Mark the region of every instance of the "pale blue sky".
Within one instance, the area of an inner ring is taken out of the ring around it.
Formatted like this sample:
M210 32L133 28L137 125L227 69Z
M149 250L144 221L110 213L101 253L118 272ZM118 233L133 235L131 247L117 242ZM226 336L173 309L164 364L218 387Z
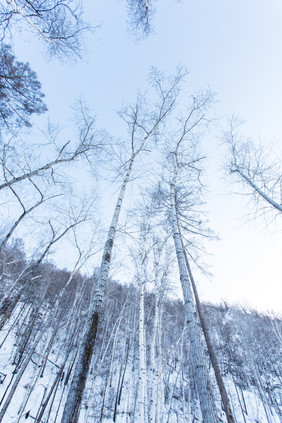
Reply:
M152 64L164 72L173 73L178 64L186 66L190 73L186 86L187 94L196 90L209 87L217 93L216 111L218 118L217 125L205 141L204 150L208 156L208 179L210 183L207 209L210 215L211 226L223 239L210 247L215 256L208 259L212 266L213 277L209 280L199 275L200 292L203 298L218 301L222 298L228 301L246 301L262 309L281 310L282 241L281 236L281 225L265 229L265 223L258 221L247 224L244 218L248 211L246 202L239 197L231 194L230 180L224 180L222 170L223 154L218 137L226 115L237 112L246 120L245 133L254 138L260 137L261 142L274 145L279 155L282 144L282 3L277 0L247 0L184 1L180 2L165 0L156 2L156 13L153 20L154 31L148 38L137 43L127 30L126 23L127 16L124 2L111 0L101 2L86 0L85 5L88 20L95 26L100 25L93 35L87 37L88 52L84 61L76 64L62 63L44 57L42 43L32 40L28 43L20 41L21 36L14 41L18 58L24 61L28 60L42 82L50 117L59 122L66 122L71 113L70 108L77 97L81 94L97 115L99 125L117 136L121 130L115 111L119 109L123 101L127 102L134 101L137 89L146 89L147 72Z

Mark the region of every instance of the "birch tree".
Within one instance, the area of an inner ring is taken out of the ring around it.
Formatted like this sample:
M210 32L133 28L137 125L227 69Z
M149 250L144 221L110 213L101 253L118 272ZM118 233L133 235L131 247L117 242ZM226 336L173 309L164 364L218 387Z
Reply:
M204 335L210 358L213 368L220 393L223 406L226 417L228 423L235 423L233 413L227 392L225 386L216 355L208 329L204 315L198 292L186 251L182 240L182 245L185 257L185 261L192 287L195 299L196 306L200 321L201 325Z
M149 422L153 423L161 421L163 410L162 411L163 401L162 346L162 318L164 297L165 293L168 289L169 280L169 276L173 262L171 249L168 245L168 237L166 236L162 239L158 236L155 235L154 239L153 254L154 289L155 299L154 309L153 328L151 344L150 366L151 376L150 374L152 388L149 411Z
M83 158L89 162L94 170L94 163L97 163L97 158L99 154L103 149L105 145L106 134L95 127L95 119L89 112L84 104L79 103L78 109L75 118L78 139L74 148L70 140L60 145L60 141L50 125L47 134L47 140L48 148L45 143L44 150L38 147L31 152L30 144L26 147L19 137L13 137L1 143L0 158L2 174L2 181L0 181L0 190L7 188L20 183L34 177L38 178L46 177L50 179L55 179L55 173L57 168ZM39 149L41 157L46 155L46 148L53 152L53 158L44 163L39 163L38 153Z
M12 186L9 187L15 197L20 205L22 209L22 213L20 215L13 224L6 235L5 235L3 239L0 243L0 252L2 249L10 239L14 232L23 220L25 218L29 215L38 207L47 201L57 197L60 196L58 195L60 194L47 197L46 197L35 183L31 180L30 179L31 185L35 188L37 196L39 194L40 197L37 202L34 203L28 207L25 205L20 196Z
M216 416L212 397L210 387L206 362L199 327L197 320L197 315L192 288L187 269L180 235L179 228L175 197L176 195L176 183L177 171L170 183L170 196L171 218L172 231L173 235L178 263L180 279L182 287L188 327L188 332L192 349L191 354L195 380L200 402L203 419L204 423L218 422L218 420Z
M147 415L148 411L147 392L147 374L146 351L146 345L145 322L144 310L145 290L145 268L146 254L144 254L142 258L141 269L141 278L139 282L140 286L139 316L139 378L137 403L137 421L141 423L147 422L148 417Z
M161 354L162 334L161 330L162 326L162 310L165 292L168 290L168 278L172 261L171 252L167 244L169 236L165 233L160 226L154 203L148 194L142 193L140 204L134 209L132 213L138 235L130 249L134 264L135 276L139 292L139 331L138 335L139 357L139 370L135 417L138 422L147 422L154 423L160 419L163 392L162 373L162 358ZM147 289L153 297L154 310L150 319L147 315L149 309L145 305L146 293ZM147 336L146 324L150 325L149 321L153 321L151 339L149 333ZM147 347L150 351L150 360L147 360Z
M87 211L84 215L84 211L83 210L80 216L79 216L73 221L63 229L59 230L55 229L51 221L48 222L51 233L51 238L45 246L39 257L35 262L36 263L31 263L29 267L23 275L26 278L20 287L16 292L15 295L10 301L6 301L8 297L4 297L3 304L6 306L1 308L3 314L0 320L0 331L8 320L13 312L16 306L20 300L25 290L30 282L41 277L37 273L39 267L42 262L47 256L53 246L57 243L73 228L86 220L87 216Z
M136 278L139 291L139 330L138 336L139 354L139 367L137 399L136 421L139 423L144 423L148 422L148 401L147 394L148 396L147 387L147 349L146 338L145 315L145 294L146 284L148 281L148 266L151 253L153 246L151 235L152 230L149 217L145 215L141 219L139 230L139 236L135 243L134 253L132 250L132 255L134 259Z
M152 84L156 91L157 97L155 104L151 106L146 104L145 99L139 96L135 105L127 108L122 111L120 115L128 127L129 135L129 144L128 159L123 165L123 178L104 248L98 281L95 291L91 309L91 317L87 325L85 335L81 347L65 406L62 419L62 423L77 423L80 406L90 364L97 331L100 313L105 293L106 281L109 275L113 247L118 224L126 189L130 180L135 162L148 146L150 140L156 140L165 122L175 105L180 89L180 83L183 78L183 74L179 71L175 77L165 77L158 72L154 71L151 78Z
M90 27L83 22L81 4L75 0L44 0L33 0L32 2L27 0L4 0L0 6L0 37L3 41L9 30L10 33L20 26L26 30L24 34L29 31L37 36L46 43L47 49L50 55L65 56L72 55L79 56L81 52L81 44L82 32Z
M59 293L57 293L55 302L53 308L48 318L47 327L51 328L55 321L55 328L52 328L49 335L46 340L45 347L42 353L42 360L40 365L41 369L40 377L44 377L43 376L50 351L53 346L55 336L56 336L59 324L61 322L62 316L63 311L61 306L66 293L68 290L72 281L77 273L94 254L96 254L95 249L95 240L93 236L90 242L88 247L86 250L82 250L79 244L78 237L76 233L76 227L73 227L74 242L78 253L77 259L69 276L66 282L62 288Z
M180 224L184 222L191 235L201 234L199 217L196 212L197 208L201 202L200 198L201 188L199 181L200 163L203 158L199 155L197 145L207 122L206 115L214 96L208 91L192 97L192 104L185 117L178 120L178 130L172 135L167 147L168 173L165 177L168 189L161 202L169 202L168 210L171 229L178 265L180 279L184 301L191 351L193 373L204 423L217 423L218 421L211 391L205 354L202 342L200 329L194 295L189 273L187 268L180 230ZM190 240L190 245L194 244Z
M152 26L151 22L154 12L152 5L152 0L127 0L127 4L128 12L130 19L130 23L131 29L135 31L136 35L146 36L151 33Z
M227 165L228 170L241 185L245 193L250 196L256 206L256 215L262 215L268 213L275 217L281 215L282 211L282 176L281 161L278 159L271 159L271 154L260 146L256 147L252 141L248 139L244 139L240 134L238 119L231 119L229 130L224 133L224 138L229 150L229 161Z

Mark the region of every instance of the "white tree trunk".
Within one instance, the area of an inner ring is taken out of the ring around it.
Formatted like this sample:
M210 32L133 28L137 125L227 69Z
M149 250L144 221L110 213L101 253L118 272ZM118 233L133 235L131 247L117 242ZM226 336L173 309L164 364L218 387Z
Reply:
M98 282L94 294L94 298L90 312L90 317L86 325L85 335L81 345L73 377L68 394L62 418L61 423L76 423L78 420L80 404L81 402L90 364L97 330L99 315L105 291L106 281L109 275L112 251L120 213L125 193L126 187L128 183L136 155L132 155L130 162L121 187L115 208L104 249Z
M153 331L152 337L151 350L150 375L152 382L151 381L152 387L152 395L150 401L149 423L156 423L156 418L158 399L158 382L159 378L158 357L156 361L156 350L155 352L159 320L159 306L156 299L155 306L155 311Z
M235 167L235 169L230 171L233 173L237 173L256 193L273 207L281 213L282 213L282 204L279 204L257 186L245 173L241 171L239 167Z
M140 291L139 314L139 382L138 387L137 410L137 423L147 423L147 377L146 354L146 344L145 333L144 310L145 282L143 278L140 285Z
M182 244L181 237L179 232L177 210L176 205L176 191L175 187L176 175L176 171L174 177L170 184L170 198L171 220L172 230L175 247L178 263L180 278L184 300L188 329L188 333L190 340L193 371L195 379L197 391L199 397L203 420L203 423L218 423L209 383L208 373L206 365L199 326L197 320L197 316L192 289L186 265Z
M163 379L162 368L161 345L161 327L162 311L162 307L159 303L157 310L156 316L155 314L155 320L157 325L156 342L151 344L153 349L153 346L155 350L153 355L151 355L151 362L152 384L152 395L150 403L151 403L149 419L149 423L159 423L162 421L162 417L163 409L162 411L163 399Z
M62 418L61 423L76 423L78 420L79 410L88 373L95 341L100 311L104 297L106 281L108 277L110 268L112 251L120 213L126 188L131 174L133 165L136 158L139 153L144 150L144 146L151 137L155 135L158 128L162 122L168 117L174 106L177 97L179 93L178 84L181 80L183 75L179 72L173 80L160 77L156 74L154 78L156 90L159 97L159 101L156 105L155 111L152 116L152 119L148 120L147 112L143 112L138 100L136 108L130 107L124 113L123 118L131 130L131 155L121 188L112 219L104 249L98 282L95 290L93 304L90 311L90 317L86 327L86 332L81 347L65 406Z
M155 259L155 310L152 336L151 347L150 370L150 374L152 390L152 395L150 401L149 419L149 423L156 423L158 420L158 409L159 405L162 400L161 396L161 382L160 354L161 328L161 319L162 315L161 310L162 306L161 302L162 292L162 286L160 278L160 273L158 267L158 260Z
M164 386L163 379L162 358L162 332L161 323L160 324L158 338L158 356L156 362L156 369L158 378L157 383L157 400L156 419L156 423L162 423L163 421L164 412L163 408L164 400ZM161 322L162 318L162 310L161 310L159 318Z

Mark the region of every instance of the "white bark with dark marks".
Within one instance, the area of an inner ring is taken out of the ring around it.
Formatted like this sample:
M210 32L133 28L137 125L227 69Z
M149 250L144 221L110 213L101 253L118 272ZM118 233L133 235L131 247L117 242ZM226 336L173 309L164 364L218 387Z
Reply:
M178 218L176 208L176 190L175 188L177 172L175 171L174 177L170 183L170 199L171 221L173 237L174 241L178 264L179 272L183 295L188 329L188 333L190 340L193 372L200 403L203 420L203 423L218 423L218 419L216 413L209 382L208 373L199 325L197 321L197 313L192 288L187 269L182 245L181 236L179 232Z
M80 350L66 402L62 418L61 423L74 423L78 422L80 404L82 399L83 394L91 361L97 330L99 319L99 314L102 304L105 292L106 281L109 275L111 260L113 246L122 205L126 189L132 170L132 168L136 155L132 155L129 165L120 190L104 249L98 282L95 290L94 297L90 313L91 318L88 320L83 341L80 347Z
M108 278L111 264L112 252L120 214L125 193L136 157L143 151L150 138L156 135L160 125L168 116L175 106L176 99L179 93L179 89L178 85L181 81L183 76L180 71L174 78L165 78L156 71L153 75L153 84L159 97L159 101L154 110L143 110L143 100L139 98L136 103L135 107L130 107L122 112L121 116L130 129L131 139L131 152L127 167L117 201L104 249L98 282L95 290L93 302L90 311L90 318L87 324L84 338L80 347L80 351L63 413L61 423L77 423L79 415L80 406L89 370L98 326L99 316L105 293L106 282ZM148 115L151 116L149 120Z

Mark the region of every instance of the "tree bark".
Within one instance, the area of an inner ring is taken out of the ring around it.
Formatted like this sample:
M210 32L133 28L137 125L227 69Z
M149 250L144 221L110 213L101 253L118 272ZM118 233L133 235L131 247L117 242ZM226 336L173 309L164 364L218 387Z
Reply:
M233 173L237 173L253 190L268 203L274 208L280 212L281 214L282 212L282 205L277 203L276 201L275 201L258 187L248 176L237 167L235 167L235 169L230 171Z
M142 277L140 285L139 313L139 379L138 388L137 411L137 419L138 423L147 423L147 381L146 358L145 330L144 313L144 304L145 286L145 282ZM144 266L144 262L142 265Z
M182 241L183 252L184 252L186 264L191 283L193 290L194 295L197 309L201 325L205 339L209 354L210 358L214 371L217 383L219 389L224 410L228 423L235 423L231 406L229 400L228 396L222 376L220 370L216 356L211 340L204 316L196 285L195 282L184 246Z
M75 368L73 377L67 398L62 418L61 423L74 423L78 422L80 404L85 386L90 365L98 327L99 317L105 290L106 281L108 277L109 273L113 246L118 222L127 184L129 180L135 156L133 156L130 161L119 195L114 212L104 249L98 282L94 294L93 303L91 309L91 316L87 325L85 335L80 350Z
M100 311L102 306L105 291L106 281L108 279L114 242L119 218L126 189L136 157L143 151L148 140L157 133L156 131L162 122L166 119L173 108L179 92L178 86L183 76L179 71L175 78L171 79L160 77L156 74L153 79L159 97L159 101L156 105L155 112L152 114L151 119L146 122L148 118L147 113L142 111L142 106L138 100L135 107L130 107L120 115L129 127L131 134L131 153L127 168L119 194L104 249L98 282L95 290L93 302L91 309L91 318L86 326L86 332L80 350L72 381L63 414L61 423L77 423L80 404L88 373L95 341ZM93 330L93 334L89 333Z
M184 300L188 329L188 333L190 340L193 371L194 375L202 413L203 423L218 423L218 419L216 413L209 382L208 374L204 354L204 350L202 345L201 336L197 320L197 314L191 285L188 272L186 265L179 228L176 204L176 191L175 187L176 179L176 171L174 177L170 184L170 199L171 221L172 230L179 270L180 278Z

